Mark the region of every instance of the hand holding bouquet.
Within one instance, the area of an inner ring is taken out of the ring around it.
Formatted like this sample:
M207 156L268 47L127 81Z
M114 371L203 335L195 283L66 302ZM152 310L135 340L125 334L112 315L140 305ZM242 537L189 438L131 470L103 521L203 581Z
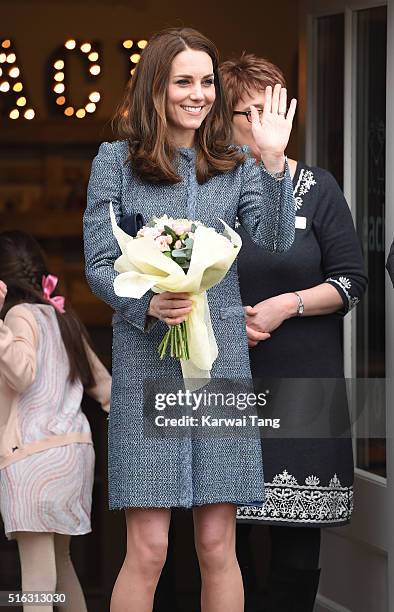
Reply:
M168 348L172 356L181 360L182 371L185 378L209 378L212 365L218 354L217 344L213 333L206 294L207 289L213 287L222 280L237 256L242 243L238 234L222 221L225 231L221 235L213 229L198 222L185 219L171 219L166 216L153 219L139 231L136 237L132 238L117 226L111 203L110 213L113 232L123 254L115 261L114 268L119 274L113 283L116 295L140 299L150 289L155 292L187 293L194 304L187 320L178 325L172 325L159 346L160 357L163 358Z

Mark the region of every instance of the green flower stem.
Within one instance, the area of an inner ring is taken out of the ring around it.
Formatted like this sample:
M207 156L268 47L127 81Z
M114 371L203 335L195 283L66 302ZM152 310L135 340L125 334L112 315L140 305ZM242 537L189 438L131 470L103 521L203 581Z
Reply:
M168 344L170 337L170 330L168 330L158 348L160 359L162 359L165 357Z
M173 358L175 356L174 353L174 339L173 326L171 326L170 333L170 354Z
M169 330L166 333L158 348L159 357L162 359L166 356L168 345L170 345L170 355L175 358L185 360L189 359L189 350L188 343L186 322L183 322L175 326L171 326Z
M185 353L185 358L187 361L190 357L189 352L188 342L187 331L186 321L185 320L182 324L183 335L184 339Z

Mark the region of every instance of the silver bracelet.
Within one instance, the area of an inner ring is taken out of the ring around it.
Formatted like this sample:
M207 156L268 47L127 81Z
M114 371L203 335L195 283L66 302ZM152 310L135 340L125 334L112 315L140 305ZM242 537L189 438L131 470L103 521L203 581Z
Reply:
M283 170L278 172L270 172L266 167L262 159L261 162L260 162L264 171L276 180L280 180L284 178L286 173L288 162L287 156L285 156L285 166Z
M297 316L302 316L304 313L305 307L302 298L299 293L295 292L294 293L298 299Z

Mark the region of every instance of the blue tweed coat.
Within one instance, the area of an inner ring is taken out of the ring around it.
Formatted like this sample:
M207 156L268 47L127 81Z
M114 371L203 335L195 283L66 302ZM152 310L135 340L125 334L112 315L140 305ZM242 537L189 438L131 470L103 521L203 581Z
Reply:
M181 378L180 363L169 357L160 362L156 349L168 327L163 322L147 317L151 291L139 300L117 297L113 289L114 272L113 265L120 252L112 233L109 215L109 201L112 201L117 221L124 215L139 211L147 222L151 217L166 214L173 217L196 219L221 231L220 217L233 228L237 217L256 243L271 251L283 251L290 247L294 238L294 205L291 180L288 172L283 180L275 179L251 158L232 171L213 177L204 184L198 184L195 173L195 150L180 148L176 164L183 181L175 185L155 185L141 181L126 162L128 151L127 141L102 144L92 166L84 224L86 275L93 292L113 308L113 379L109 429L109 503L111 509L134 507L188 507L219 502L246 503L264 500L264 490L260 440L243 438L199 439L152 439L143 436L143 382L146 377ZM238 283L236 264L234 264L223 281L208 292L211 320L220 352L212 371L212 377L250 378L249 360L244 318Z

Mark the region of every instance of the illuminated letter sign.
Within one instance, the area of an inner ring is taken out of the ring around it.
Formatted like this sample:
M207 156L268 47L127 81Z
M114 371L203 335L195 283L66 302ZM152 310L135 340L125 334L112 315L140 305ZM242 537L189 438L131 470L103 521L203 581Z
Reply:
M81 106L76 105L71 102L67 88L66 74L67 68L67 60L70 53L76 52L82 56L88 67L87 78L89 82L93 81L100 75L101 69L98 47L98 43L92 43L70 39L65 42L64 46L60 48L53 54L51 63L52 77L51 88L54 95L55 104L53 108L67 117L74 117L82 119L96 111L97 104L100 100L101 96L100 92L92 86L92 90L88 95L88 100Z
M20 69L17 64L17 55L10 39L0 39L0 97L3 101L6 116L14 120L19 118L23 118L29 120L33 119L35 115L34 109L28 105L27 96L22 78Z

